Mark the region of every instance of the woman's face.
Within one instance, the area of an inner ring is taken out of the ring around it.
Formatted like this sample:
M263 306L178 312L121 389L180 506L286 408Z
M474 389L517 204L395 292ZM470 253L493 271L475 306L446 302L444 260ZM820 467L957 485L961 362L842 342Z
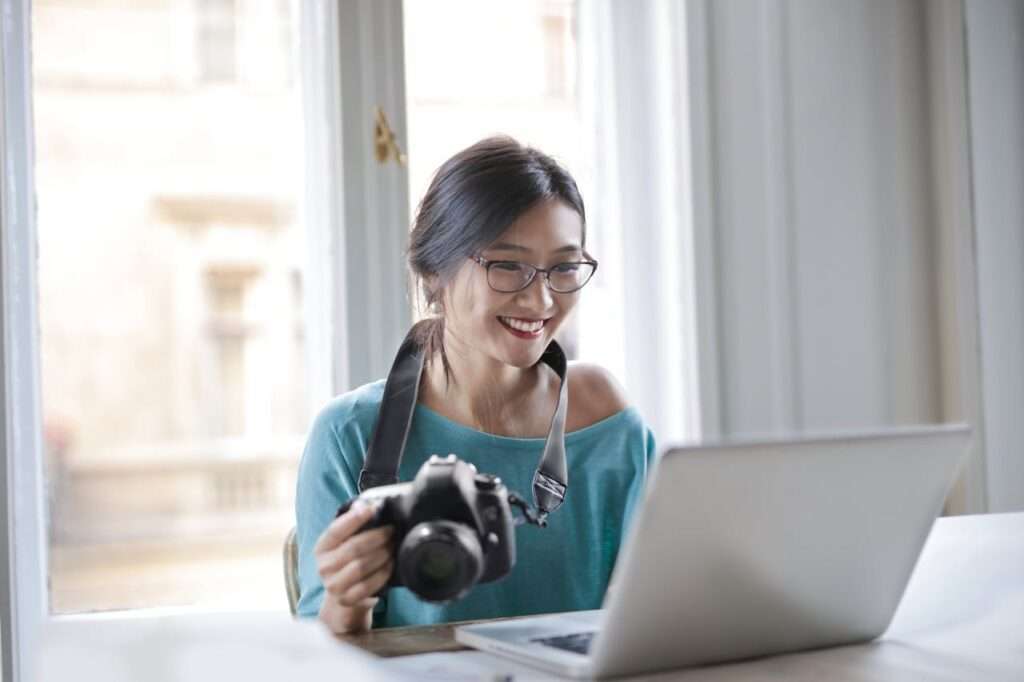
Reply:
M468 258L446 290L444 297L446 328L466 351L480 354L514 367L527 368L535 364L577 303L580 291L566 294L552 292L546 285L544 275L540 272L525 289L512 293L501 293L493 290L488 284L486 267ZM582 241L583 227L580 215L562 201L550 200L531 207L480 255L487 260L516 261L548 269L555 264L583 259Z

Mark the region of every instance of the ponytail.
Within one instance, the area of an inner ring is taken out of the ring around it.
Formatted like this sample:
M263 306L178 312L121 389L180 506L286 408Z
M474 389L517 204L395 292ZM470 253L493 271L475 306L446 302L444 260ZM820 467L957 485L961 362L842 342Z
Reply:
M425 318L413 326L412 333L416 342L423 350L425 358L429 360L439 354L447 383L454 383L455 379L444 346L444 331L445 321L443 316Z

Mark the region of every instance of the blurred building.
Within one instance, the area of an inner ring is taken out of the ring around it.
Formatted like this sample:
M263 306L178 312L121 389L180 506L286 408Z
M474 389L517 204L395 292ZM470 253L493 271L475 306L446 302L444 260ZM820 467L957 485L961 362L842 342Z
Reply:
M282 601L276 550L292 520L294 477L308 418L304 387L302 292L303 234L295 216L301 166L301 115L294 74L292 4L263 0L41 0L33 4L33 23L43 391L51 507L51 587L55 611L217 600L238 583L237 561L262 556L271 601ZM182 559L209 566L198 583L181 587Z

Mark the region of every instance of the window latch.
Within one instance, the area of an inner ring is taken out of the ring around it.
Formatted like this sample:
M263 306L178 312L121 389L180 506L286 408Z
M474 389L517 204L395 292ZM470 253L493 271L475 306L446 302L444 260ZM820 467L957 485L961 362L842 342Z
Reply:
M374 144L375 155L378 162L383 166L393 159L399 165L403 167L407 166L407 157L398 144L397 139L382 108L378 105L375 109Z

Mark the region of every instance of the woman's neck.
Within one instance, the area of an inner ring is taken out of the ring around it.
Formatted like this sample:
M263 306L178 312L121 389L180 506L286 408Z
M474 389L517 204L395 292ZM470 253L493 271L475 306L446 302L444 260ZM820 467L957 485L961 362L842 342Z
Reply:
M541 376L537 366L522 369L508 365L471 348L446 331L444 336L446 357L450 368L450 378L446 373L440 353L426 360L424 383L420 390L426 389L425 403L436 407L443 407L442 413L470 426L489 432L506 432L510 422L520 421L525 416L523 407L538 390Z

